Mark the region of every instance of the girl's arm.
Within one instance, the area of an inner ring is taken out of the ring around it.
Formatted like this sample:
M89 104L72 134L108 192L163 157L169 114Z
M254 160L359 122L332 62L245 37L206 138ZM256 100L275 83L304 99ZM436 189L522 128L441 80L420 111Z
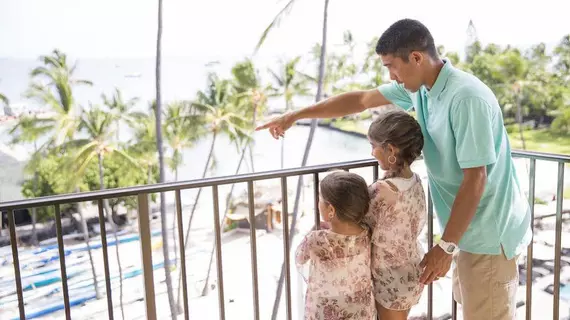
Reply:
M308 283L309 279L310 271L310 266L307 262L311 259L311 248L314 243L313 236L314 232L309 232L304 238L297 248L295 257L295 261L296 267L298 271L301 275L303 277L304 281Z
M370 186L369 190L371 202L367 213L364 218L364 222L371 230L375 229L378 222L378 218L382 216L382 212L383 208L382 204L394 205L397 200L398 196L397 190L392 189L388 184L384 181L379 180Z
M307 234L299 245L296 250L295 260L297 267L300 267L306 263L310 258L310 249L312 241L311 242L312 236L312 232L311 232Z

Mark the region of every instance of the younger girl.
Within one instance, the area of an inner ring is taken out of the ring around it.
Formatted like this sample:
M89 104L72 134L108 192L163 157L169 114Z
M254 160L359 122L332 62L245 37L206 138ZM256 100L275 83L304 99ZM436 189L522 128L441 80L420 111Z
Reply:
M313 231L306 235L296 251L296 264L298 268L308 267L308 285L305 302L305 320L371 320L376 319L372 282L370 272L370 245L368 229L362 226L362 221L369 208L370 199L365 180L357 174L341 171L335 171L326 176L322 181L320 185L319 211L327 229Z
M368 138L372 146L372 154L378 161L380 166L385 172L385 176L370 186L371 203L365 221L372 231L372 273L377 311L381 320L405 320L412 306L418 303L424 287L419 280L422 271L419 265L424 254L418 238L426 222L426 199L420 178L410 169L410 165L420 154L423 147L423 137L420 126L414 118L407 113L397 110L384 113L374 120L368 131Z

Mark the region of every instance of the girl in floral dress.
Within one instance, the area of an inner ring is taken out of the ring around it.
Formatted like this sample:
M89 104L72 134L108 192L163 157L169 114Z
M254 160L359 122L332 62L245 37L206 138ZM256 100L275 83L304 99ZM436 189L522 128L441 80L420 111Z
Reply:
M406 320L412 306L418 303L424 287L419 280L422 270L420 266L424 253L418 238L426 222L426 199L420 178L410 169L410 165L420 154L423 147L423 137L420 126L411 115L398 110L384 113L374 120L368 131L368 137L373 149L372 154L378 161L380 166L385 172L385 176L369 187L371 202L368 212L364 220L371 230L372 258L372 273L377 311L381 320Z
M367 184L363 178L356 174L342 171L335 171L326 176L320 184L319 210L324 221L320 224L323 229L309 232L296 250L296 265L302 272L308 284L305 301L305 320L374 320L376 316L371 275L369 230L362 224L363 219L369 208L370 201Z

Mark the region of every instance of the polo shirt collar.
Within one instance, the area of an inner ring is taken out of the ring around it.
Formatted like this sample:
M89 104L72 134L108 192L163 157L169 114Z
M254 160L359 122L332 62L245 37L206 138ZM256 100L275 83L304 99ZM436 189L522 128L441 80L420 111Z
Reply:
M444 64L433 86L430 90L427 90L427 95L430 97L438 97L445 87L448 80L452 72L453 67L450 61L446 59L443 59L444 63Z

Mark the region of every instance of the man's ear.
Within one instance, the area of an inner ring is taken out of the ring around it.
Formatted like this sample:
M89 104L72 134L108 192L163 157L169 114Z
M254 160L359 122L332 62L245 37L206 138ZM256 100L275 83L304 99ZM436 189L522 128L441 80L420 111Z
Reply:
M416 51L412 51L410 54L410 55L409 59L411 63L418 64L419 66L424 59L424 55L422 52Z

